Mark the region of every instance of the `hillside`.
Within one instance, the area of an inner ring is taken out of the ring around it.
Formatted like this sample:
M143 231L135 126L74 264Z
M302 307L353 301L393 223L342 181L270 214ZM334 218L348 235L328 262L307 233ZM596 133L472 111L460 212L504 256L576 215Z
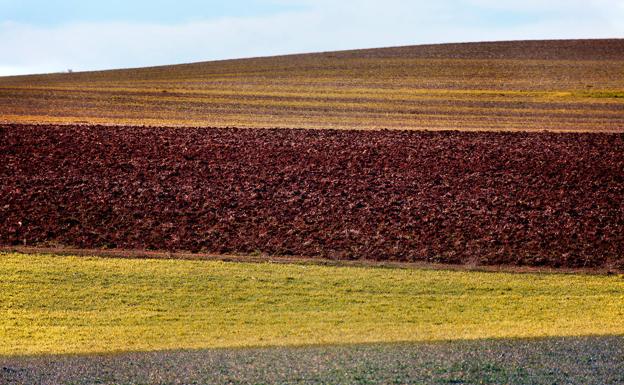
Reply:
M624 172L624 40L506 42L404 47L237 60L126 70L0 78L0 147L0 248L32 248L146 250L244 256L254 255L322 259L441 263L446 264L624 270ZM322 128L323 130L291 130L282 128ZM376 128L413 129L409 130L365 130Z
M54 74L0 78L0 123L72 123L150 125L165 126L327 128L354 129L388 128L402 129L521 130L534 130L624 132L624 39L609 40L533 41L432 45L374 49L209 62L148 68L64 74Z

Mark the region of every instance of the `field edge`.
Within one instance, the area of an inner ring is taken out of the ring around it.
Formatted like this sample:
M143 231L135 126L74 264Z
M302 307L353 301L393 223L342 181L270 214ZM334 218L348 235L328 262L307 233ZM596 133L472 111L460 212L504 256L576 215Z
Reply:
M240 263L265 263L343 267L402 269L479 272L526 274L558 274L609 275L624 274L624 269L613 266L594 268L564 268L506 265L449 264L419 261L409 262L356 259L349 260L314 257L259 254L227 254L200 252L155 250L125 249L87 249L67 247L0 246L0 255L15 253L29 255L38 255L66 257L91 257L121 259L187 260L192 261L214 261Z

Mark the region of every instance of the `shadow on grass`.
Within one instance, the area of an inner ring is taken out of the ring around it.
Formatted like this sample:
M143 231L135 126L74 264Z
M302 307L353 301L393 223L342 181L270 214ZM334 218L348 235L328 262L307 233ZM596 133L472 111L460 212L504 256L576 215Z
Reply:
M267 348L148 352L76 356L0 357L0 384L258 384L491 384L624 384L624 336L602 336L597 337L565 337L558 338L487 340L429 343L411 343Z

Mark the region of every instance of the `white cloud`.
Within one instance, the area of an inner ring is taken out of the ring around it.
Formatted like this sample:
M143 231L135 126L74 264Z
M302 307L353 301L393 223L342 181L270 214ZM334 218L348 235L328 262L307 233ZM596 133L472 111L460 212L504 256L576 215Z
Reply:
M443 42L551 38L595 38L624 36L624 0L557 0L546 2L534 0L514 1L478 0L460 0L418 1L392 0L379 1L367 0L336 1L324 0L297 0L306 10L256 17L225 18L173 25L149 24L133 24L116 22L96 23L76 23L44 27L4 22L0 24L0 75L34 72L54 72L68 69L81 70L144 66L229 58L356 48ZM497 12L502 19L491 23L470 17L484 11ZM506 25L504 17L513 17L515 13L535 15Z

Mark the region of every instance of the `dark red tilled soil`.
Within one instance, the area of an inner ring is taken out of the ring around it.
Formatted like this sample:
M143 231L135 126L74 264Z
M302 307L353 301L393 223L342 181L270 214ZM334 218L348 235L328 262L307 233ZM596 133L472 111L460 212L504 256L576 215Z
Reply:
M223 129L1 125L0 130L0 245L60 246L94 248L181 250L226 253L261 253L315 257L477 264L504 264L561 267L624 267L624 134L486 133L450 132Z

